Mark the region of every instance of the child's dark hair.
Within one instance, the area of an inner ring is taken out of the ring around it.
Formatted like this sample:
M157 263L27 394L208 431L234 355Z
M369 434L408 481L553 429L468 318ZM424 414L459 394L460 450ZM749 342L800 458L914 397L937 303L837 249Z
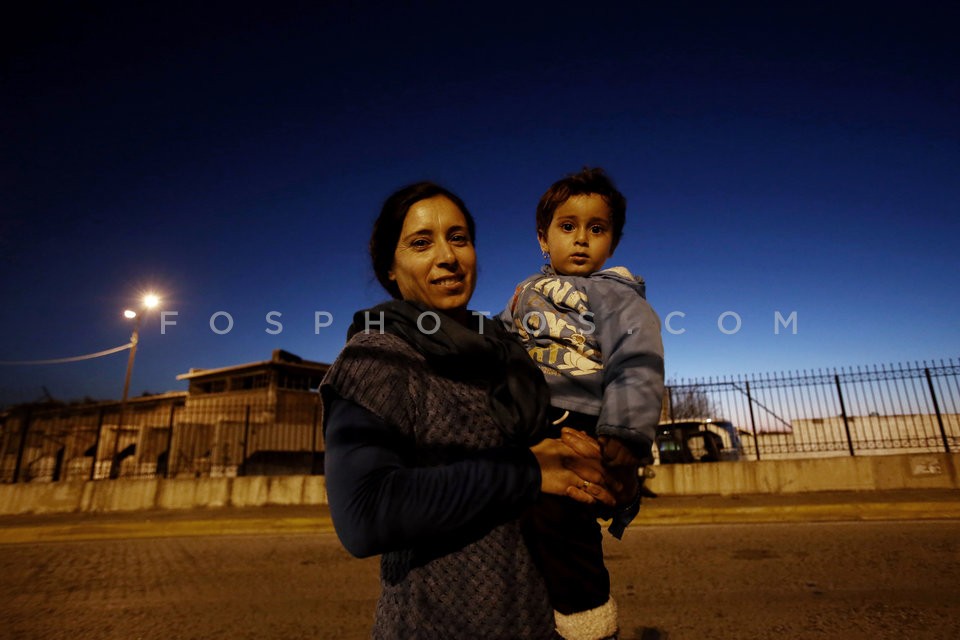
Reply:
M611 251L615 249L621 238L625 221L626 199L602 168L594 168L584 167L580 172L569 175L554 183L541 197L536 210L536 220L538 236L545 237L555 211L572 196L597 194L601 196L610 209L613 236L612 240Z

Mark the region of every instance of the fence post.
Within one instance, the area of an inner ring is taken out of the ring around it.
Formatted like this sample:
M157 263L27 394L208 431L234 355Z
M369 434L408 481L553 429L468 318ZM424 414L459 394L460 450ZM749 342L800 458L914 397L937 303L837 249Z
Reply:
M673 386L667 387L668 391L669 413L670 421L675 422L674 411Z
M56 454L54 470L52 478L54 482L62 481L66 475L66 472L63 467L66 453L66 445L59 447Z
M21 439L18 448L13 477L13 483L19 482L20 475L28 432L31 420L31 409L28 407L22 415Z
M847 415L839 378L839 375L835 374L834 378L840 404L841 411L848 444L848 448L851 456L855 456L855 453L849 428L848 419Z
M245 476L247 471L248 444L250 435L250 405L248 404L245 411L244 436L242 454L242 459L238 475Z
M168 479L170 476L170 468L173 462L173 453L172 449L174 430L175 418L176 402L171 403L168 434L167 445L167 461L164 470L163 478Z
M104 419L105 409L102 405L98 413L98 420L97 429L93 451L93 459L90 472L90 479L91 481L96 479L96 473L99 449L101 441L101 437Z
M318 429L320 402L320 397L318 393L315 397L313 412L313 425L311 455L311 475L317 475L318 471L317 458Z
M752 397L751 393L749 380L745 380L746 393L748 400L748 406L751 424L751 427L754 439L756 459L759 461L761 458L759 443L755 422Z
M935 411L940 431L945 452L949 454L950 452L949 442L946 435L942 417L939 405L929 368L925 368L925 374L929 390Z

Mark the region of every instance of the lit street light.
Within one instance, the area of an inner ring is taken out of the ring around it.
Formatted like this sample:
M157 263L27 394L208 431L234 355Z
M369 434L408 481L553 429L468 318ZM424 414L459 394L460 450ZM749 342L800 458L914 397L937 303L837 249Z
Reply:
M129 390L130 381L139 339L139 333L142 320L145 312L158 306L159 302L159 297L152 293L144 296L142 303L143 307L140 313L133 310L128 309L123 312L124 317L128 319L135 319L134 328L130 339L131 343L119 413L118 422L111 461L109 477L113 479L119 477L119 464L117 460L118 449L124 420L124 416Z

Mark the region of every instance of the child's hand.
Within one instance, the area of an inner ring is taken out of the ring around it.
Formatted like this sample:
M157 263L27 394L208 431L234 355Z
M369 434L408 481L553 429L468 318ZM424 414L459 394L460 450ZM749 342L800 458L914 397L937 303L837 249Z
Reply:
M639 471L640 461L620 439L608 436L600 436L598 440L604 467L615 480L612 484L618 489L613 492L618 506L629 504L634 500L640 488L639 483Z
M603 461L605 466L612 467L630 467L639 468L640 461L624 443L618 438L607 436L600 436L598 440Z

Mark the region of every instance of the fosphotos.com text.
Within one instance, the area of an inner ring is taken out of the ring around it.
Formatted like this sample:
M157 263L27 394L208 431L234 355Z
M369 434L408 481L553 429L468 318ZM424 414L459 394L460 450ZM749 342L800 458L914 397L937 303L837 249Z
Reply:
M779 335L786 333L798 335L798 311L791 311L785 317L783 312L776 310L772 313L772 334ZM211 332L216 335L226 335L232 332L237 325L233 315L227 311L216 311L205 320ZM734 335L740 332L743 327L743 319L739 313L729 310L719 314L716 319L717 331L724 335ZM682 311L671 311L663 316L663 329L670 335L682 335L688 331L682 324L688 315ZM282 321L283 315L282 311L272 310L264 315L264 332L270 335L279 335L285 331L285 326ZM327 311L313 311L311 326L314 335L319 335L323 329L331 327L334 322L334 315ZM439 316L431 311L424 311L418 319L418 329L426 334L435 333L439 327ZM166 335L179 325L180 318L179 311L161 311L160 316L160 334ZM368 313L364 330L368 332L383 332L383 316ZM587 336L595 330L593 313L582 314L582 332ZM472 311L474 315L492 317L492 311Z

